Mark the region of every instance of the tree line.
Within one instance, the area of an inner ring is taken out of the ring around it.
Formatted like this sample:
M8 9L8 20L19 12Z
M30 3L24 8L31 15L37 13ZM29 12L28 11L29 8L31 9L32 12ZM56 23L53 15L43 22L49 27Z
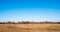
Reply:
M14 22L9 21L5 22L0 22L0 24L60 24L60 22L51 22L47 21L43 22L35 22L31 21L33 22L27 21L22 21Z

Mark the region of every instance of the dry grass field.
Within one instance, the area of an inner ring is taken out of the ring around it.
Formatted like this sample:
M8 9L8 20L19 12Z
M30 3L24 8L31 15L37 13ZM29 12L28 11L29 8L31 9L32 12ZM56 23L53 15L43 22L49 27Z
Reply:
M60 32L60 24L0 24L0 32Z

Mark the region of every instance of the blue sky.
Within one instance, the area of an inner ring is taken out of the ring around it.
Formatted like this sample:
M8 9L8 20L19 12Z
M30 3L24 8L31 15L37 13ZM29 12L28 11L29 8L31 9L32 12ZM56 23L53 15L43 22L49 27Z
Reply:
M50 21L56 21L54 22L59 21L60 21L60 0L0 0L0 19L1 23L3 21L9 21L7 20L14 21L47 21L45 20Z

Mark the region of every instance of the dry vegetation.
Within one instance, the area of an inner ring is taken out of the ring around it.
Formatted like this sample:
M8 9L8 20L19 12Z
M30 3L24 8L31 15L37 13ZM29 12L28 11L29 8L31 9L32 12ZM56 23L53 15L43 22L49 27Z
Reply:
M0 24L0 32L60 32L60 24Z

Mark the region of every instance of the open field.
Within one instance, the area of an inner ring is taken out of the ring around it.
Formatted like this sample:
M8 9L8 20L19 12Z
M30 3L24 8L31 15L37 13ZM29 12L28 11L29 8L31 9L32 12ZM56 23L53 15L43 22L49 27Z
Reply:
M60 32L60 24L0 24L0 32Z

